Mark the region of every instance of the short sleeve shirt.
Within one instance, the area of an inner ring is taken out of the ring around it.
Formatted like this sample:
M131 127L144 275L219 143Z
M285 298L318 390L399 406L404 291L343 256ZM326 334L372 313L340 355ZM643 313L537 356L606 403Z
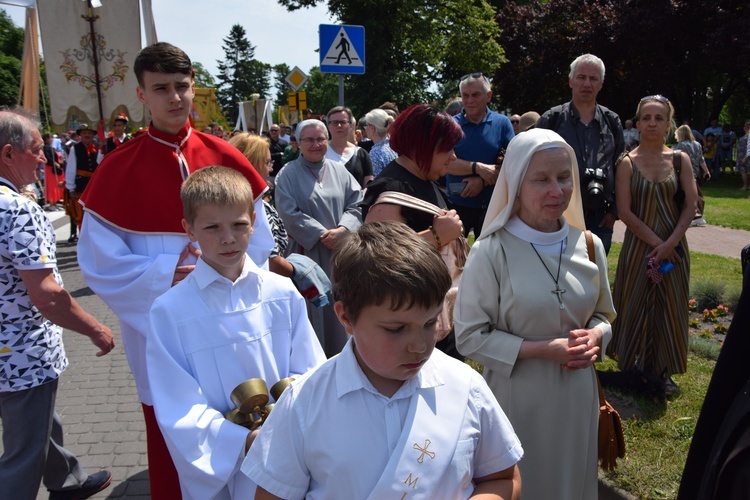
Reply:
M56 379L68 364L62 341L62 328L48 321L31 302L18 270L52 269L57 282L62 286L62 279L57 269L55 249L56 241L53 227L39 205L21 196L0 178L0 392L13 392L32 388Z

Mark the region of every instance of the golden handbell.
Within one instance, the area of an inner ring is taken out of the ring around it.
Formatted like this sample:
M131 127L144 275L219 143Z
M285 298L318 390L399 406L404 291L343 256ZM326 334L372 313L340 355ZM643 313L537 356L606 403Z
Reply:
M270 392L275 402L279 402L278 401L281 395L286 389L295 379L292 377L288 377L280 380L272 386Z
M241 425L252 430L259 428L268 416L275 404L268 404L269 398L266 382L259 378L253 378L239 384L230 394L231 401L235 404L236 408L227 412L224 417L236 424ZM294 378L289 377L278 381L271 389L271 394L276 402L283 391L290 385Z

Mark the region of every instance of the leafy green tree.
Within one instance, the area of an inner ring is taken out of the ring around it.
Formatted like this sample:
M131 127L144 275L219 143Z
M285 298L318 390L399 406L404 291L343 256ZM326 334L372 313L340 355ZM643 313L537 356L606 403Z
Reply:
M392 101L403 107L416 102L430 102L443 95L453 95L461 75L477 71L491 73L505 61L503 51L496 41L501 31L494 21L495 9L485 0L391 0L387 2L328 0L328 11L342 23L365 26L365 45L366 75L346 77L345 101L359 117L385 101ZM292 10L316 5L323 0L279 0L280 4Z
M21 74L21 62L23 51L24 30L14 24L11 18L4 10L0 10L0 105L8 106L16 104L18 97Z
M275 106L282 106L288 104L288 92L293 90L287 83L285 80L286 76L291 72L291 68L285 63L281 63L273 66L274 79L274 83L276 91L275 102Z
M245 30L240 24L234 24L231 29L229 36L223 40L223 48L225 55L225 60L217 61L219 70L217 96L226 116L236 116L237 106L239 102L249 99L252 94L258 94L262 97L270 97L270 85L269 80L271 69L270 65L259 61L254 58L255 48L247 39Z
M503 29L499 39L510 64L495 73L494 87L502 90L498 97L501 107L520 112L535 110L541 113L552 106L570 100L570 91L567 81L570 62L580 54L591 52L603 59L606 67L605 83L598 100L619 114L623 120L633 116L639 99L646 95L659 93L667 96L674 104L678 120L691 119L694 127L702 129L712 116L718 116L733 95L740 93L750 94L750 47L745 38L737 35L750 17L750 7L741 0L718 0L714 2L687 0L532 0L523 4L506 1L495 20Z
M216 88L216 80L201 63L197 61L192 62L195 73L195 81L196 87L201 88Z
M338 105L338 79L337 75L329 74L320 72L320 68L316 66L310 69L308 80L303 90L305 90L307 95L307 107L313 110L314 114L325 114L332 108Z

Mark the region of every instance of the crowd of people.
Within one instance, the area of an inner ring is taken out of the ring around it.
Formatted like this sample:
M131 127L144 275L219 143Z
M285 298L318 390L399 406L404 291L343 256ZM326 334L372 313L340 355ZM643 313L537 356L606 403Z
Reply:
M63 446L61 422L54 409L57 378L67 365L61 338L62 327L88 335L103 355L115 347L111 331L81 309L63 288L56 265L54 232L39 205L19 194L43 169L45 208L53 211L63 204L71 219L71 238L85 282L114 312L120 321L122 343L136 384L146 426L151 498L260 498L470 498L588 499L597 497L599 399L594 364L606 354L616 360L621 371L636 374L661 402L680 393L673 376L686 372L690 255L685 233L697 219L698 184L720 175L738 138L714 124L701 135L685 124L676 129L677 145L666 146L675 129L675 108L666 96L651 95L639 100L632 120L624 120L596 100L605 80L604 61L588 53L570 63L571 100L544 111L507 115L490 110L491 80L480 72L461 77L447 111L417 103L400 110L390 102L368 111L358 123L349 107L335 106L325 116L290 125L269 123L267 134L226 130L216 123L197 132L189 122L195 85L191 60L180 48L161 42L143 49L135 59L136 95L150 112L151 124L135 138L126 134L127 116L116 116L110 136L97 144L97 132L84 123L68 136L41 135L33 118L18 110L0 110L0 252L5 275L1 306L0 405L5 446L0 462L0 479L22 498L35 498L41 481L54 498L87 498L111 484L107 470L87 475ZM261 379L267 387L295 378L264 417L237 418L235 390L249 379ZM627 226L612 294L606 262L617 218ZM747 191L748 120L737 161ZM466 357L483 365L482 376L463 362ZM464 239L472 233L476 241L469 252ZM137 198L121 187L139 185Z

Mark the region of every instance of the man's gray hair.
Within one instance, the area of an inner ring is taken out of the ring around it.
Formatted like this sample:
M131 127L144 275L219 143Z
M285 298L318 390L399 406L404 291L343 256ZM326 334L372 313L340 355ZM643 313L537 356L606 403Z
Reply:
M605 75L605 66L602 60L598 57L592 54L588 53L579 56L571 63L570 68L569 78L573 79L575 75L575 72L579 64L591 64L597 66L600 72L600 77L602 81L604 81Z
M41 125L34 114L27 110L16 106L11 108L0 108L0 148L8 144L20 151L25 151L30 145L33 140L33 132L39 129Z
M459 86L459 93L462 93L465 85L479 81L482 83L483 91L486 93L490 92L491 86L488 78L480 74L479 77L468 76L468 77L460 81Z

